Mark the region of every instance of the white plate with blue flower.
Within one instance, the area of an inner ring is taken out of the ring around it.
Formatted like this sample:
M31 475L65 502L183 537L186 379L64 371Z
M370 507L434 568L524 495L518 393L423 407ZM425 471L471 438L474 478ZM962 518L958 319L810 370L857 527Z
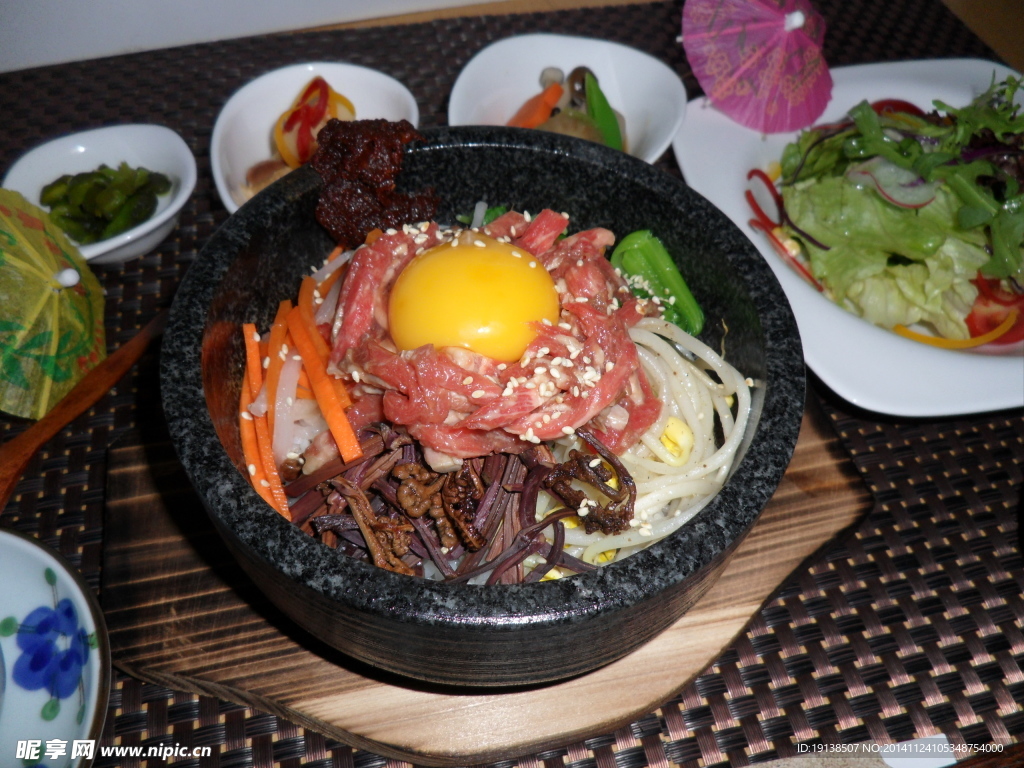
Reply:
M87 768L97 756L110 688L110 652L105 623L96 598L79 573L58 554L33 538L10 530L0 529L0 638L0 765L16 765L22 768Z

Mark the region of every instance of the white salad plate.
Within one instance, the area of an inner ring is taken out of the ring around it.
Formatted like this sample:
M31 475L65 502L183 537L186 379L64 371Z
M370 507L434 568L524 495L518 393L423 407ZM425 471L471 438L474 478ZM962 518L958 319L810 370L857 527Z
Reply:
M744 195L749 171L779 160L785 145L795 139L799 133L763 134L735 123L701 97L690 102L687 118L673 141L673 151L687 183L725 213L758 247L778 278L796 316L807 365L829 388L854 405L877 413L910 417L951 416L1024 406L1024 342L1005 346L991 345L972 351L946 350L906 339L857 317L823 296L777 256L765 236L748 225L752 215ZM964 106L991 86L1016 72L998 63L973 59L950 59L857 65L832 69L834 85L831 101L818 123L839 120L861 100L902 99L928 111L936 99L954 107Z
M448 118L449 125L505 125L525 101L539 92L541 72L548 67L558 67L566 75L578 66L586 66L593 72L610 104L624 118L628 153L651 163L655 162L669 147L686 114L687 93L678 75L662 61L634 48L605 40L559 34L538 33L508 37L485 47L466 64L457 78L449 99Z
M0 595L0 765L27 768L88 768L98 755L99 741L107 711L111 671L111 657L105 621L96 598L77 570L53 550L29 536L0 527L0 582L9 586Z

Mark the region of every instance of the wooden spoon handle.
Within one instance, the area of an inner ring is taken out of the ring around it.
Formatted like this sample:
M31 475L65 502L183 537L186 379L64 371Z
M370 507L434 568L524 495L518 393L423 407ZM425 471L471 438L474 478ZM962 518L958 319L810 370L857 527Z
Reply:
M23 432L0 446L0 512L2 512L33 455L51 438L65 426L91 406L116 384L146 350L151 341L162 334L167 318L167 310L162 310L130 340L89 371L69 393L63 398L43 417Z

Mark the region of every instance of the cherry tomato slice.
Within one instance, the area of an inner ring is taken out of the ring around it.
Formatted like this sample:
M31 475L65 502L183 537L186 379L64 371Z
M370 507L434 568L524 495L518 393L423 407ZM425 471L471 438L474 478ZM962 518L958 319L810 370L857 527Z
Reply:
M982 335L996 328L1009 314L1015 307L1018 311L1018 318L1012 327L992 343L997 344L1009 344L1024 340L1024 295L1011 298L1009 294L996 286L993 286L980 275L976 283L981 291L971 311L965 319L970 335L974 337Z

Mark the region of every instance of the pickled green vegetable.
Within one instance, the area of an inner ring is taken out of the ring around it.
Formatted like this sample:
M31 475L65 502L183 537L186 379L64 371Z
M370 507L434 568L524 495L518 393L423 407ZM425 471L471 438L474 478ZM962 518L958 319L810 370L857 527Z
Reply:
M94 171L63 175L43 188L40 195L40 203L50 209L51 218L67 235L80 244L89 244L110 238L142 223L152 217L158 205L158 197L170 193L172 182L165 174L151 171L143 167L133 168L123 161L116 169L103 164Z

